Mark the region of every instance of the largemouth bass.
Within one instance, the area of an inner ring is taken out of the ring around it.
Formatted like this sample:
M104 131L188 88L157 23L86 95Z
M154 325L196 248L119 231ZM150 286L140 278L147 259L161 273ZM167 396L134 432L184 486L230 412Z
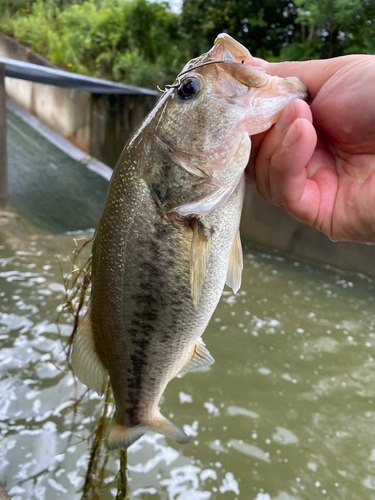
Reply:
M92 291L90 307L73 341L72 364L76 376L91 389L102 395L110 378L116 410L107 435L107 447L125 449L149 429L173 438L179 443L187 443L190 437L160 414L158 406L161 395L172 378L214 362L201 337L216 307L226 282L236 292L241 285L242 255L239 226L244 193L244 171L249 159L251 147L250 136L266 130L275 122L284 106L293 99L307 97L306 88L296 78L284 79L269 76L252 66L252 57L247 49L226 34L220 34L210 51L189 62L177 78L177 82L169 87L124 149L112 177L104 210L96 231L92 253Z

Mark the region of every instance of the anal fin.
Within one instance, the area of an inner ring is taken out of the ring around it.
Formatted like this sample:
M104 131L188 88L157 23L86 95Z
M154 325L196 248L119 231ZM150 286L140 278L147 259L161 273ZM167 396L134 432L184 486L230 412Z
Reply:
M192 357L186 364L181 371L177 376L178 378L182 378L185 374L191 371L196 371L202 368L210 367L215 361L211 354L205 346L205 344L201 338L200 338L197 344L195 345Z
M211 238L209 231L205 230L203 226L199 220L195 218L193 234L191 245L190 260L190 276L191 292L194 305L197 309L201 293L207 270L210 252Z
M84 318L73 339L73 350L71 358L71 364L75 375L81 382L100 395L104 394L108 381L108 372L100 360L96 351L91 326L91 316L90 309Z
M226 281L226 284L231 287L234 293L237 293L241 285L241 281L243 266L243 255L241 242L240 235L240 231L238 230L233 242L228 265Z

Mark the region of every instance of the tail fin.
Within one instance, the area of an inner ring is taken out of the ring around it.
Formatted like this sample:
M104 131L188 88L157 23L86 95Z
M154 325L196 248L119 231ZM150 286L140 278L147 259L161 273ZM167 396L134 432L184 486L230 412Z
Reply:
M160 414L159 414L155 422L150 428L153 432L159 433L164 435L173 439L180 444L186 444L190 442L189 436L182 430Z
M117 423L115 414L109 428L106 441L107 447L110 450L118 448L125 450L149 430L162 434L173 439L180 444L187 444L191 439L180 429L160 414L158 416L151 425L141 425L133 427L129 427L123 426Z
M126 427L121 425L115 422L115 416L111 421L107 436L106 443L108 449L111 450L119 448L125 450L130 446L144 434L148 431L147 427L140 426L132 427Z

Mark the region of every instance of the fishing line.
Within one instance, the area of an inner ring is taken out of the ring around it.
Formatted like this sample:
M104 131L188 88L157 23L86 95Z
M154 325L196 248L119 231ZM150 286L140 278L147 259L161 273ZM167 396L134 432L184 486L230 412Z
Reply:
M165 90L161 92L165 92L168 89L174 88L178 88L179 87L181 83L180 81L180 77L190 72L202 67L213 64L223 64L227 63L236 64L244 64L244 60L241 61L241 63L235 63L234 61L230 60L212 60L214 61L209 61L192 67L180 73L177 77L177 79L178 83L173 85L165 85Z

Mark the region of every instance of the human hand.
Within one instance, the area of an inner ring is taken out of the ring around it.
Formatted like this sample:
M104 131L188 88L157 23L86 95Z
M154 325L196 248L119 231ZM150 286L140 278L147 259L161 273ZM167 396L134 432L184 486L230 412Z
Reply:
M301 62L267 63L263 66L266 73L282 77L296 76L308 87L311 99L311 106L300 100L291 102L283 111L277 123L268 132L252 137L253 146L251 159L247 168L247 178L250 183L255 183L260 194L268 201L284 209L295 218L312 226L328 235L332 240L353 241L375 245L375 101L373 97L375 77L375 55L352 55L332 59Z

